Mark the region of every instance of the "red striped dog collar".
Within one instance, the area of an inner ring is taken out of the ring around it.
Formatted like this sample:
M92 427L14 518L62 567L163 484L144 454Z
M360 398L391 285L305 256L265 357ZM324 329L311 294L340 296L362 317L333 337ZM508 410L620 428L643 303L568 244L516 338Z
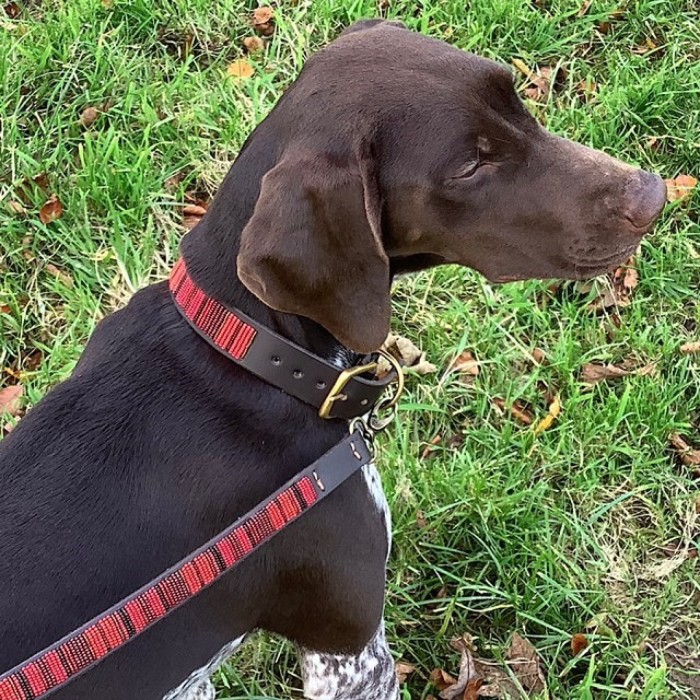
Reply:
M205 293L189 274L185 262L182 258L174 267L170 280L170 289L177 307L196 332L214 348L260 378L307 403L317 407L322 418L340 418L348 420L367 414L378 402L384 390L393 382L398 380L399 384L396 394L384 407L393 406L402 388L401 368L393 357L383 353L394 369L383 378L370 378L378 366L375 361L343 370L256 322L238 310L226 307Z

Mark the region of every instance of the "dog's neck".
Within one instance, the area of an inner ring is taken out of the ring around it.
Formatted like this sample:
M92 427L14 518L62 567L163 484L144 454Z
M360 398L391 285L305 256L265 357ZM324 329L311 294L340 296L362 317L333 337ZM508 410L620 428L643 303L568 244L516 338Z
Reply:
M276 164L279 153L279 140L275 135L272 121L269 117L251 136L224 180L217 195L203 220L183 238L181 249L191 274L207 293L222 303L240 310L265 326L339 366L347 367L357 362L357 355L343 346L325 329L310 319L273 310L258 299L242 284L237 273L237 262L242 230L252 214L259 194L262 178Z

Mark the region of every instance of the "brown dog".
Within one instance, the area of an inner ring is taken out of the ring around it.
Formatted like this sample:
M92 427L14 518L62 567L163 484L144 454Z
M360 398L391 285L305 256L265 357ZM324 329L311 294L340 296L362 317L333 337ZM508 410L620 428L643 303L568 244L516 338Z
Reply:
M664 207L664 181L601 153L547 134L523 108L505 68L389 23L365 22L356 25L310 60L294 84L248 140L204 220L183 241L182 252L192 276L208 294L343 368L358 362L355 353L377 350L389 330L391 280L396 274L449 262L473 267L493 280L593 277L625 261ZM286 482L347 434L344 420L321 421L315 409L253 376L206 344L177 312L165 283L140 291L125 309L104 320L89 343L75 373L28 414L0 446L0 624L0 673L75 629L162 573ZM206 674L254 628L288 636L302 648L305 693L315 700L395 700L398 690L382 624L386 562L390 535L388 511L374 467L359 473L217 583L55 695L63 700L156 700L176 685L172 698L214 697Z

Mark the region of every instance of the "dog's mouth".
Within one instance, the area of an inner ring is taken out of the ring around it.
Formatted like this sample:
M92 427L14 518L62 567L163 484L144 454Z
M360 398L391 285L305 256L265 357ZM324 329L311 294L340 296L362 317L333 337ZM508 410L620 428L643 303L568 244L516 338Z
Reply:
M573 271L573 279L589 278L607 274L626 262L635 252L638 248L639 243L636 241L625 246L610 254L602 256L583 257L579 256L569 258L568 262Z

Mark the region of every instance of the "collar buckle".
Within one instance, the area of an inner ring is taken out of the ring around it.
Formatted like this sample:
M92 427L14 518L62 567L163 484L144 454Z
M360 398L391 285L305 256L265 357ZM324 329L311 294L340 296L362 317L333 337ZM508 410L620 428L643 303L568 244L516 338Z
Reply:
M347 399L346 395L341 393L350 380L356 376L368 372L372 372L376 370L378 366L377 361L364 365L355 366L342 371L320 407L318 414L322 419L330 419L333 406L336 401L342 401Z
M378 352L390 365L395 375L395 389L393 395L383 398L374 406L368 406L368 413L371 411L379 430L383 429L393 418L398 401L404 390L405 379L403 370L397 359L390 353L380 348ZM342 393L348 382L357 376L369 372L374 372L378 367L378 362L372 362L367 364L355 366L342 371L320 407L318 415L324 419L330 419L333 406L336 401L346 400L347 396ZM377 409L390 410L388 419L378 420L375 414Z

